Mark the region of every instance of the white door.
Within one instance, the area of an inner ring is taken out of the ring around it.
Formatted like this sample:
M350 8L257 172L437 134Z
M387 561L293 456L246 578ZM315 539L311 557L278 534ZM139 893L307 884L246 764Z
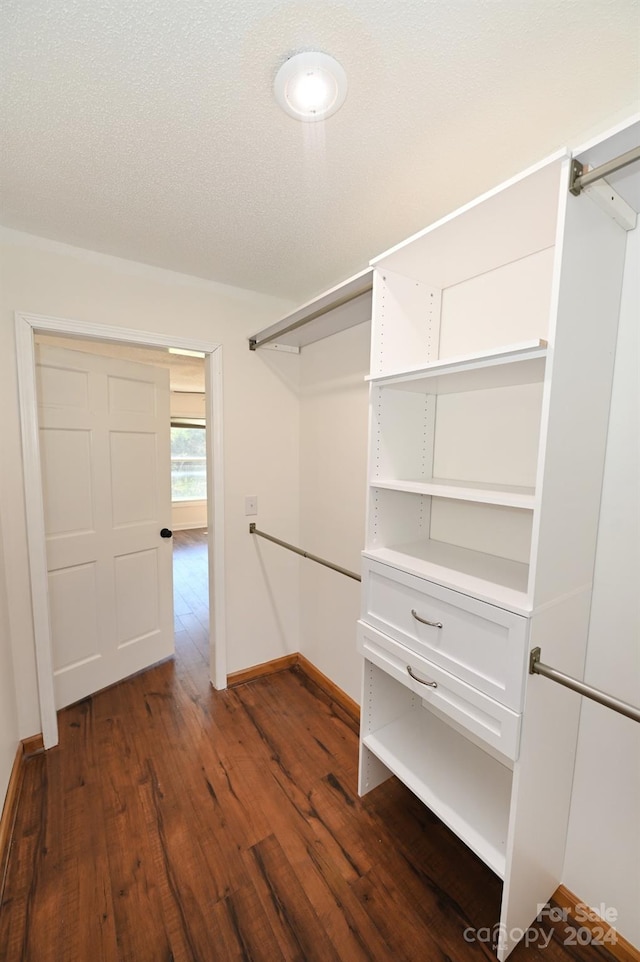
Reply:
M62 708L170 655L174 652L171 521L169 370L92 354L36 345L36 367L54 681L57 708Z

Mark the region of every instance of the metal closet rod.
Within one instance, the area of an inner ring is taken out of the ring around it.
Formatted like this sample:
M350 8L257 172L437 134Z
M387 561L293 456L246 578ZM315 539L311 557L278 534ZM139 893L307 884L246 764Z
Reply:
M369 279L355 290L333 300L328 304L308 314L285 327L273 333L263 337L254 337L249 339L249 347L252 352L260 347L295 331L322 316L352 301L371 290L371 283Z
M297 554L340 573L357 581L361 581L360 575L325 559L319 557L282 540L257 529L256 523L250 523L249 532L281 546Z
M635 147L623 154L585 173L583 165L574 159L569 191L577 197L585 187L619 170L640 159L640 147Z
M541 662L541 647L535 647L530 654L529 673L534 674L540 674L578 693L635 721L640 723L640 709L609 694L601 691Z

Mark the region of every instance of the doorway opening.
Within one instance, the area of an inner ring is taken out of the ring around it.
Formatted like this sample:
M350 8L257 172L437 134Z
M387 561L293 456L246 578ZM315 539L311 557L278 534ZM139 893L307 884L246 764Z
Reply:
M208 662L208 640L210 628L210 609L208 583L208 545L206 475L206 420L192 415L198 404L198 395L187 391L172 395L171 439L171 476L173 532L173 588L176 655L189 663L203 659Z
M226 688L226 657L224 591L224 563L222 431L222 350L220 344L182 339L171 336L36 315L17 313L16 318L16 336L27 515L27 529L40 709L45 748L53 747L58 741L52 658L44 511L39 442L38 407L35 361L35 335L54 335L85 340L96 345L101 342L115 348L164 351L173 348L183 352L196 352L203 355L204 391L202 402L206 424L206 546L204 550L208 570L205 576L208 600L213 613L207 647L210 679L215 688Z
M167 617L165 632L170 632L174 654L188 656L193 645L197 647L201 663L209 664L210 607L208 573L207 438L205 375L205 354L172 348L166 349L36 332L34 339L39 358L48 350L70 352L69 358L86 356L88 362L92 356L108 359L107 363L142 365L146 368L161 369L168 380L168 418L163 421L170 443L170 464L164 463L162 487L168 489L169 481L166 472L170 472L171 499L170 514L163 513L164 531L171 540L171 552L173 575L173 620ZM73 593L66 590L64 601L69 611L65 612L63 628L72 635L79 634L82 640L75 644L60 640L55 617L52 626L52 651L56 681L56 706L58 710L93 692L91 679L73 684L65 675L74 673L73 661L69 664L69 648L86 673L86 659L80 658L84 646L91 648L89 634L76 613ZM74 472L70 446L67 442L64 446L63 486ZM46 496L51 479L46 482L49 457L43 457L45 498L45 525L51 526L46 509L52 500ZM50 608L57 609L56 598L61 592L55 588L51 597L51 589L61 580L59 568L50 579ZM94 663L90 677L98 676L105 683L104 671ZM169 656L169 650L165 648L161 652L157 649L158 658ZM83 487L91 489L91 481L86 477ZM39 417L41 423L43 407L41 395ZM139 595L134 603L141 607L142 600ZM144 499L149 505L150 494ZM165 555L162 565L169 559Z

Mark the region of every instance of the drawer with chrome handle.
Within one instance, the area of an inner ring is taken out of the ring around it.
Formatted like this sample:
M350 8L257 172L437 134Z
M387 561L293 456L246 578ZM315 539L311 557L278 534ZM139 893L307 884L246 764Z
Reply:
M415 674L411 666L407 664L406 669L410 677L416 681L428 687L437 688L438 686L436 681L431 681L421 678Z
M486 694L517 712L521 710L527 666L528 619L384 564L363 558L362 620Z
M445 671L410 652L402 645L359 621L358 626L358 649L363 656L420 697L423 705L445 719L464 735L503 762L517 759L521 716Z
M431 621L420 617L417 613L415 609L411 609L411 614L414 619L419 622L428 626L437 628L442 629L443 625L441 622Z

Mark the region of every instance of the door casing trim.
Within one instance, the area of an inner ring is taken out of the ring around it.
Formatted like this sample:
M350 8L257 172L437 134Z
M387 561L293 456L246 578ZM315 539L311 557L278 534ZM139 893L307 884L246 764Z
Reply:
M49 607L43 494L41 476L34 336L37 332L64 335L150 347L179 348L205 353L205 377L207 432L207 482L208 516L209 591L212 620L209 656L211 682L216 689L226 689L227 673L224 554L223 390L222 385L222 346L218 343L23 312L15 312L15 327L27 538L39 705L45 750L58 744L58 730L55 700Z

